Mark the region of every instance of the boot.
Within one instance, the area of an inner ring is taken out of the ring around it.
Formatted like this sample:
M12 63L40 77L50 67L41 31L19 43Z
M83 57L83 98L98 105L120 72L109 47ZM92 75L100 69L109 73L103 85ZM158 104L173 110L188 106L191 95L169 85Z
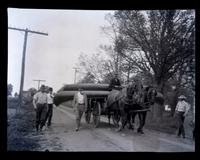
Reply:
M76 131L78 131L80 127L80 120L77 119L76 121L77 127L76 126Z

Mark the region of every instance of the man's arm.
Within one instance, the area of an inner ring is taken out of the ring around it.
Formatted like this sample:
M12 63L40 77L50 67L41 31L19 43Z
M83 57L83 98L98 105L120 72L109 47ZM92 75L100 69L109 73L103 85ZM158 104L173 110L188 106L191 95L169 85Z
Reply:
M75 107L77 102L77 93L75 93L72 105L73 105L73 108L75 111Z
M184 114L184 116L186 116L191 107L190 106L187 102L186 104L186 110Z
M33 99L33 103L34 109L37 109L36 100L36 95L34 95Z

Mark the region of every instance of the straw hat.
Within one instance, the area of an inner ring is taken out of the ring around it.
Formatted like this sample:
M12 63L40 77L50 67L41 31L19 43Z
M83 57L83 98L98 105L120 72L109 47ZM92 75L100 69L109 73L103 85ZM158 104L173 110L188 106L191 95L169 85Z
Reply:
M183 95L182 95L177 98L179 99L185 99L187 98Z

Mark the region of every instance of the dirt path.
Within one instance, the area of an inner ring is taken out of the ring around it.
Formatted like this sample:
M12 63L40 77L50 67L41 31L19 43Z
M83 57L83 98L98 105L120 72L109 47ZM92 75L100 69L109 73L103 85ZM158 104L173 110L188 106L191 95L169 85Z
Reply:
M39 143L40 147L35 149L37 151L44 151L48 149L50 151L125 151L129 152L134 151L141 151L164 152L181 152L194 151L194 144L191 140L185 139L178 139L173 135L166 134L145 129L145 134L141 135L133 131L126 129L121 132L116 132L116 128L108 125L106 118L102 118L99 128L94 128L93 124L86 124L83 116L82 120L82 124L81 128L79 132L75 132L75 117L73 113L72 109L61 106L54 109L54 113L52 121L53 122L51 128L46 129L43 133L36 134L34 131L26 137L40 139Z

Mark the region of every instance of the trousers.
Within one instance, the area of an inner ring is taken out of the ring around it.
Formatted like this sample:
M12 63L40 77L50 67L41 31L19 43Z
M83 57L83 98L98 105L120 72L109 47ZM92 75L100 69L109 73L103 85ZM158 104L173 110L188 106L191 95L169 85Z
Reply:
M185 117L184 116L184 112L177 112L176 115L177 115L178 127L178 134L176 135L181 136L181 134L184 138L185 136L184 123Z
M85 111L85 105L83 104L77 104L75 108L75 110L76 122L77 128L80 128L81 118L83 114Z
M51 125L51 121L53 114L53 104L48 104L48 108L46 116L45 122L47 122L47 125L50 126Z
M40 127L41 130L42 128L45 124L45 120L47 112L47 105L45 104L37 104L36 115L36 127L37 131Z

